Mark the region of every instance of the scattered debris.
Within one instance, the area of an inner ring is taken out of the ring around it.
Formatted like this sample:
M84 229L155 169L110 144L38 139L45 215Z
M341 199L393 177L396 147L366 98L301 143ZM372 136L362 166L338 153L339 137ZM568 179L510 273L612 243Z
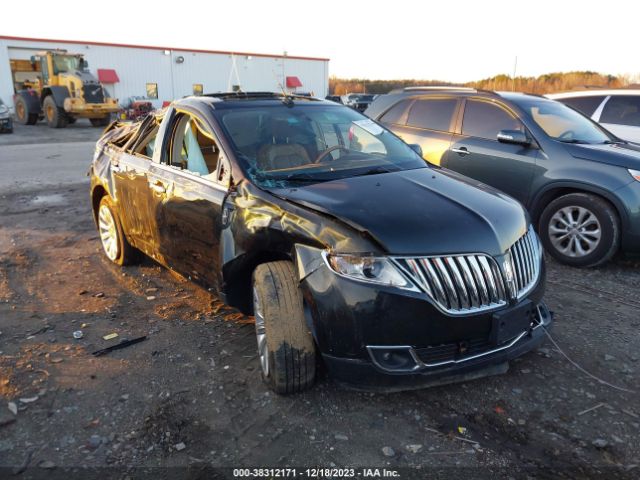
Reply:
M640 418L640 416L629 410L622 409L621 411L626 414L634 418Z
M38 400L39 398L37 395L33 397L21 398L18 400L22 403L29 404L27 403L32 403Z
M186 447L185 443L184 442L180 442L176 444L175 443L174 447L176 451L181 451L185 449Z
M581 416L585 414L595 410L605 405L604 403L600 403L592 407L582 411L577 414L579 416Z
M79 291L78 294L79 295L84 295L88 293L88 291L84 289L83 289Z
M8 409L15 415L17 415L18 411L16 403L12 402L8 402Z
M384 456L389 457L393 457L395 456L395 452L394 449L388 446L386 446L382 448L382 452Z
M348 436L341 434L338 434L334 435L334 438L339 441L347 441L349 440Z
M0 411L0 427L2 427L10 424L15 422L16 418L15 414L11 414L5 410L1 410L3 411Z
M145 298L149 301L152 301L156 299L156 296L148 296Z
M600 438L595 440L592 443L592 445L599 449L603 449L607 447L610 444L605 440Z
M147 339L147 336L142 336L129 340L124 340L117 344L93 352L92 355L96 356L100 356L111 352L112 351L124 348L141 342Z
M44 469L52 469L56 468L56 464L53 462L49 460L44 460L38 463L38 467Z
M102 292L101 292L94 294L94 297L97 298L102 298L104 297L104 293Z
M76 339L82 339L84 335L82 331L83 330L78 330L73 332L73 337Z
M410 444L405 447L408 451L414 454L418 453L422 450L423 446L424 445L418 444Z
M110 340L118 337L118 333L113 332L113 333L108 334L104 336L103 337L104 340Z
M87 444L88 447L94 450L98 448L101 444L102 442L102 438L98 435L93 434L95 435L91 435Z
M464 435L468 432L467 431L466 427L460 426L458 426L457 429L460 434Z

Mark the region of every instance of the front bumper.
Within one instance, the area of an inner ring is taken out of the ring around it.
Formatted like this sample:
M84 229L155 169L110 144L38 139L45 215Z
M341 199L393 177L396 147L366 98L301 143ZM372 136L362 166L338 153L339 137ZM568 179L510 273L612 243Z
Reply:
M0 121L0 131L9 131L13 129L13 123L11 117L7 117L9 118L1 118Z
M438 310L424 294L366 284L335 275L325 264L303 279L302 286L309 312L308 319L319 350L330 375L340 382L367 389L402 390L464 380L506 371L508 361L536 348L544 339L544 329L551 326L552 316L543 301L545 271L542 266L538 282L528 295L517 303L493 311L464 316L450 316ZM528 306L526 327L499 341L496 336L496 314L520 312L523 306Z

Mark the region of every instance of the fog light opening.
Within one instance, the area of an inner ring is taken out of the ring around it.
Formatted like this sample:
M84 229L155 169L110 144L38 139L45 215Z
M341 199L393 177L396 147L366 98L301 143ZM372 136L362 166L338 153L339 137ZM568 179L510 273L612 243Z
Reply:
M369 352L372 360L375 365L386 372L407 372L415 370L420 367L411 352L411 347L407 346L401 347L368 347Z

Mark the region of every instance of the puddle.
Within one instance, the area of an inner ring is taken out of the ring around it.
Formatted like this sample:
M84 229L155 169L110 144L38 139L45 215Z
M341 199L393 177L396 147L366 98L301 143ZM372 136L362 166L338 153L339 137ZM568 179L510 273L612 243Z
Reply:
M63 194L53 193L55 194L38 195L33 197L26 200L26 203L33 205L46 205L48 206L61 205L69 203Z

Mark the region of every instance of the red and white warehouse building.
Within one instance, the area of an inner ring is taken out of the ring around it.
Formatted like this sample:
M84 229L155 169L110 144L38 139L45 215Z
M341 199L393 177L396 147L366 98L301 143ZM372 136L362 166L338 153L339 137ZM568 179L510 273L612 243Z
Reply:
M101 80L110 96L122 100L132 96L145 96L155 88L158 96L152 101L157 108L164 102L192 94L201 87L204 93L227 91L238 86L245 91L280 91L281 85L293 90L311 92L316 96L324 97L328 92L328 59L277 54L238 52L120 44L70 40L59 40L0 36L0 98L8 105L13 106L14 83L16 79L11 70L11 59L27 60L39 51L61 49L73 53L83 54L89 65L89 70Z

